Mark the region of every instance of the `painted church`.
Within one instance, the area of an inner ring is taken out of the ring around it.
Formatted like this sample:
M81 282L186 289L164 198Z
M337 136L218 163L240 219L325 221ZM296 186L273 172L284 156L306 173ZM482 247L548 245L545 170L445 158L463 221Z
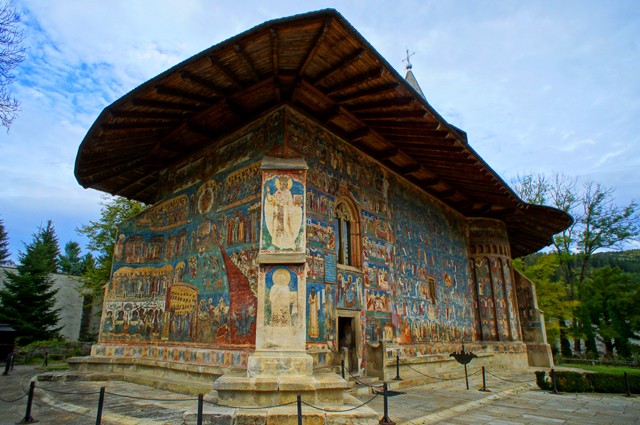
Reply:
M477 363L504 367L551 366L552 359L532 284L511 267L512 259L535 252L551 243L551 236L569 226L572 218L557 209L524 203L472 148L464 131L446 122L428 103L409 66L403 77L335 10L323 10L264 23L197 54L143 84L104 109L87 134L78 151L75 174L80 185L149 204L148 209L118 227L111 279L105 289L99 339L88 362L118 368L155 367L215 377L239 370L266 372L271 363L251 361L260 353L302 353L311 360L290 367L319 369L339 365L343 359L351 373L386 378L395 375L396 357L429 373L450 370L455 366L449 354L464 347L478 355Z

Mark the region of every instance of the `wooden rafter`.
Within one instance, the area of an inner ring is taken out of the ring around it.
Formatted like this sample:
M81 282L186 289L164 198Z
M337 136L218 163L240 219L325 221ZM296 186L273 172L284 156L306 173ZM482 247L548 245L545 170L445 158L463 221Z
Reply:
M240 58L252 75L254 81L260 80L259 75L251 59L241 47L238 43L233 46L235 54Z
M215 95L223 97L229 95L230 91L216 84L205 78L199 76L187 71L179 71L179 76L184 80L197 85L210 91Z
M210 56L209 59L212 65L215 66L234 87L239 90L243 88L244 84L236 77L234 73L229 70L219 59L214 56Z
M177 98L190 101L209 105L214 104L218 99L214 97L205 96L174 88L159 85L154 88L158 94Z
M361 58L365 52L364 48L360 47L353 52L349 54L335 64L319 74L312 80L314 85L320 83L332 75L341 70L348 67Z
M317 52L324 40L328 30L331 25L333 21L332 17L325 20L321 30L317 35L312 44L313 47L310 50L306 55L304 62L302 64L298 73L300 76L304 76L306 72L307 67L316 56Z

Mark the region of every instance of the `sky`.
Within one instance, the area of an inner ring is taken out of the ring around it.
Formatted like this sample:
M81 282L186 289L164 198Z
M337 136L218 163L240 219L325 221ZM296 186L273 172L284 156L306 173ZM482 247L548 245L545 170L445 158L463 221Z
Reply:
M99 218L102 193L79 186L73 173L76 154L83 137L104 108L134 88L186 58L268 20L326 8L338 10L401 75L405 74L403 59L409 48L413 71L428 101L448 122L466 131L472 148L506 181L527 173L559 173L615 188L615 198L620 205L639 199L640 170L640 2L636 0L597 1L585 0L490 1L367 0L335 1L281 0L277 1L221 0L15 0L24 30L27 54L12 88L22 110L8 133L0 127L0 218L4 223L14 261L39 227L52 219L62 248L68 241L87 242L75 229Z

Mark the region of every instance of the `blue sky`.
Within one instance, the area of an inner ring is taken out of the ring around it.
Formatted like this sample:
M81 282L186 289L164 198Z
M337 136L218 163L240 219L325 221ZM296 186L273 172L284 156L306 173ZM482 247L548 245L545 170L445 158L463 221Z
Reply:
M74 229L99 217L101 193L81 188L73 176L75 156L81 140L102 109L138 85L179 62L234 35L270 19L330 7L335 8L402 74L406 46L412 53L413 70L429 102L446 120L468 132L470 144L505 181L526 172L558 172L615 187L619 204L639 199L640 170L640 2L636 1L448 1L400 0L311 1L101 0L16 0L16 6L21 10L28 52L13 89L23 108L8 134L0 130L0 215L8 232L14 260L39 226L52 219L62 246L71 239L86 244Z

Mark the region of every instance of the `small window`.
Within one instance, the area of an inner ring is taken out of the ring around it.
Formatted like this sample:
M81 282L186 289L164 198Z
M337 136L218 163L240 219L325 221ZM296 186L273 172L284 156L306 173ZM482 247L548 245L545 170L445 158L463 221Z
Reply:
M359 266L359 233L357 217L354 209L347 200L340 200L336 203L335 212L335 221L337 230L336 245L338 263L343 265L354 266Z

